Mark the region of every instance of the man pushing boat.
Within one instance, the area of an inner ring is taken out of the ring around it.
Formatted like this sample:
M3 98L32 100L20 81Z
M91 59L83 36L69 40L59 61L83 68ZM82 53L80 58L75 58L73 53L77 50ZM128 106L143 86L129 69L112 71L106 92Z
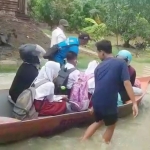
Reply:
M114 58L112 54L112 47L111 42L106 40L102 40L96 44L98 56L102 62L98 66L95 71L95 90L92 99L93 108L91 109L91 113L94 114L95 118L95 122L91 125L89 126L84 135L82 139L82 141L83 141L91 137L96 131L103 123L108 127L103 135L103 139L106 144L109 144L113 135L116 124L118 117L118 109L117 107L118 93L124 86L126 90L130 98L130 99L133 103L133 108L132 106L133 111L133 115L135 118L138 114L138 109L131 83L129 74L128 67L125 61L117 58Z

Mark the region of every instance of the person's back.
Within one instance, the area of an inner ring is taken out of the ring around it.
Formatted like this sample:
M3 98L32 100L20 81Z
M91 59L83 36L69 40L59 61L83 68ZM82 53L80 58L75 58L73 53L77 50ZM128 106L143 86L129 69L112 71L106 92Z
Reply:
M102 112L112 113L112 111L114 111L113 113L117 113L117 103L118 91L122 88L123 84L123 78L128 78L128 76L124 76L122 73L126 71L123 70L126 63L122 60L117 59L115 58L111 58L111 57L106 59L96 68L95 73L95 89L93 97L93 106L96 108L101 108ZM98 97L98 95L101 95L101 97Z
M58 46L62 49L55 55L54 60L54 61L59 62L61 64L65 63L64 62L65 57L66 58L68 52L70 51L76 53L78 56L79 50L79 42L78 38L74 37L70 37L68 38L64 41L58 44ZM70 46L71 45L73 46Z
M69 26L69 25L68 21L64 19L60 19L59 24L59 26L55 29L53 30L51 39L51 43L50 47L52 47L52 46L57 44L65 40L66 40L66 36L64 32L65 28Z
M90 39L89 35L86 33L80 33L77 39L77 37L70 37L63 41L59 43L58 44L59 49L54 56L53 61L60 63L62 65L64 64L64 60L66 57L68 52L73 52L77 54L78 56L79 50L79 46L84 45L86 45Z
M70 95L70 91L73 85L78 79L79 73L80 75L80 71L76 69L77 61L77 54L73 52L68 52L66 58L67 58L67 62L61 69L61 71L60 71L56 81L56 87L57 87L55 91L56 93L67 94L68 96ZM62 86L66 88L63 91L61 88Z
M10 95L13 101L16 102L16 101L18 97L25 89L29 88L32 83L37 76L38 74L38 70L34 65L26 63L22 63L22 64L19 68L14 79L10 89L9 92Z
M19 49L20 56L23 61L22 65L19 68L14 79L10 89L9 92L11 99L15 102L16 102L19 95L25 90L30 87L30 86L34 80L37 76L38 75L38 71L37 67L41 64L40 63L39 57L44 54L45 54L45 50L40 46L36 44L23 44L25 45L21 45L21 47Z

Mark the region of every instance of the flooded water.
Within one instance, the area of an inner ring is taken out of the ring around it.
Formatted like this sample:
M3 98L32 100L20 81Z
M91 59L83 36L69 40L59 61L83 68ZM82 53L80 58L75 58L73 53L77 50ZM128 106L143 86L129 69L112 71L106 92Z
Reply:
M148 90L148 91L144 98L140 108L139 116L135 119L133 119L132 115L128 117L119 120L112 140L110 147L107 147L107 150L150 150L150 94L148 93L150 90L150 86ZM67 131L61 134L52 137L44 138L39 137L35 138L27 139L27 140L12 144L9 144L4 146L0 146L0 150L106 150L103 146L102 139L101 137L105 129L104 127L96 132L96 134L89 140L85 142L80 142L80 138L85 131L87 127L82 127L80 128L74 128ZM12 75L8 75L9 80L13 77L13 73ZM0 82L1 84L1 79Z

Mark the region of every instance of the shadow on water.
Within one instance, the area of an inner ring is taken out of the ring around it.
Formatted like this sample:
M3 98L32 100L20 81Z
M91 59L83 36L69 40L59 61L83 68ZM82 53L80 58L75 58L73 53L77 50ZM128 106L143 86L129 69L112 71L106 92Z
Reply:
M80 138L81 136L84 132L86 128L87 127L74 128L67 131L61 134L52 137L44 138L39 137L30 139L20 142L3 146L0 146L0 150L84 150L115 150L150 150L150 97L150 93L147 93L143 99L142 103L140 106L139 116L135 119L131 116L124 118L119 120L114 134L112 142L108 148L106 149L105 145L103 145L101 137L103 133L105 128L103 127L98 131L95 134L90 140L83 143L80 142ZM150 86L148 90L150 91Z

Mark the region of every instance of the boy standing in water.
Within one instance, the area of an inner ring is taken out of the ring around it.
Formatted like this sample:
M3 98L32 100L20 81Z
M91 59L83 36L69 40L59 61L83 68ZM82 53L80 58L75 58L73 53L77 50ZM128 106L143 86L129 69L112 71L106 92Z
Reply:
M108 144L109 144L110 141L114 132L114 131L118 117L117 107L118 93L120 89L124 86L129 96L133 103L133 108L132 106L133 111L133 115L135 118L138 114L138 109L137 105L130 80L129 73L127 65L125 61L120 59L114 58L112 54L112 47L111 42L106 40L102 40L96 44L98 55L98 56L102 61L98 66L95 71L95 90L92 99L93 109L92 107L91 113L94 113L95 118L95 122L91 125L89 126L82 139L83 140L85 140L92 136L100 126L104 123L107 127L107 128L103 136L104 142Z

